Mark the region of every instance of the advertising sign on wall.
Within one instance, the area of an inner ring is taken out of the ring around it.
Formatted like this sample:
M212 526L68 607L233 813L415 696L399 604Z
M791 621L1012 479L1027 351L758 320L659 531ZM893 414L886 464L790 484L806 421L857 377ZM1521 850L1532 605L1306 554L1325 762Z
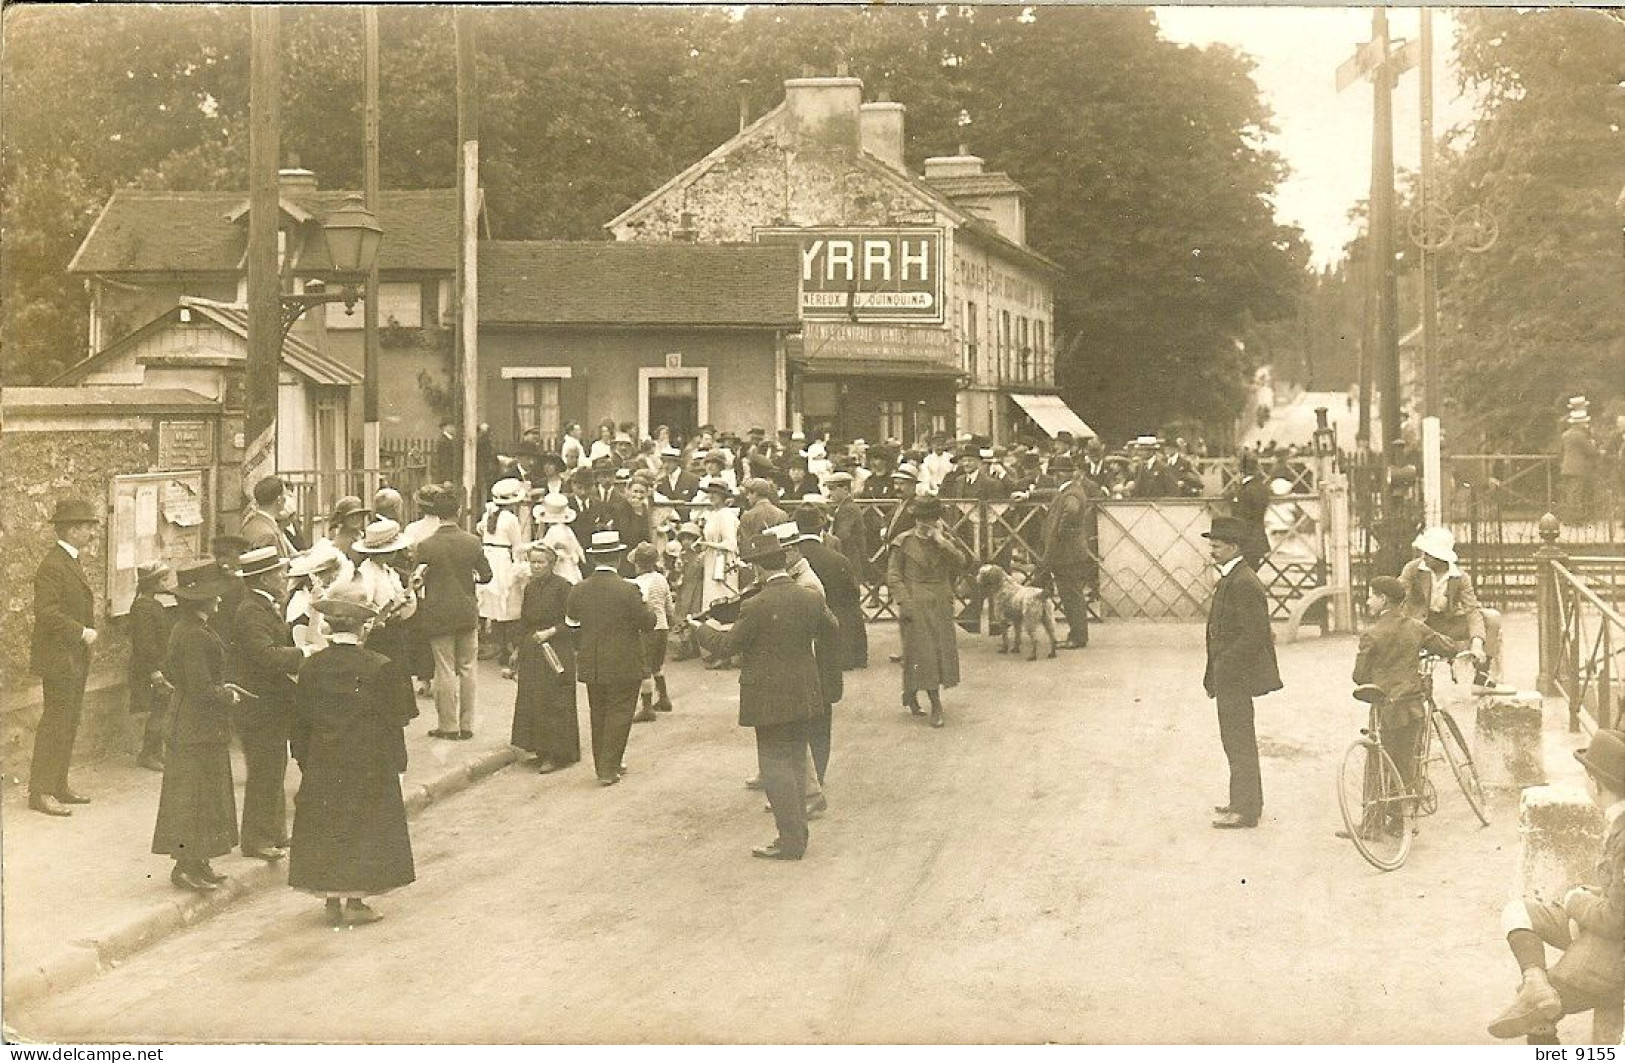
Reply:
M802 273L802 311L806 319L839 319L854 322L895 322L940 323L943 319L943 235L940 229L922 228L819 228L757 230L758 242L793 242L800 248Z

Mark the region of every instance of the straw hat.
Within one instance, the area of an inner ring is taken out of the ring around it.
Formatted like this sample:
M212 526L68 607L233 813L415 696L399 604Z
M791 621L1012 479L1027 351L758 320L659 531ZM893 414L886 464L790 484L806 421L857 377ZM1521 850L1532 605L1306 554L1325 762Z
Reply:
M138 565L136 569L137 584L139 589L152 588L161 588L173 573L173 569L168 564L161 560L152 560Z
M313 607L319 613L331 620L346 621L362 621L375 618L379 613L370 600L365 586L359 580L349 580L329 588Z
M317 573L339 568L342 564L343 557L336 549L319 546L293 556L289 561L288 574L290 578L303 578Z
M496 481L492 486L490 494L490 501L499 506L517 504L525 500L527 491L522 481L511 477Z
M1458 558L1456 553L1454 536L1446 527L1434 526L1425 529L1413 542L1413 547L1428 556L1454 565Z
M352 545L352 549L359 553L378 554L392 553L406 548L409 544L402 533L401 527L398 522L387 518L381 518L368 524L361 540Z
M579 514L571 506L568 497L558 493L551 493L542 498L538 518L544 524L566 524L574 522Z
M275 546L265 546L250 550L240 555L236 572L238 576L247 578L278 570L286 566L287 562L279 553Z
M618 531L612 528L593 532L584 552L589 555L609 555L621 553L626 549Z

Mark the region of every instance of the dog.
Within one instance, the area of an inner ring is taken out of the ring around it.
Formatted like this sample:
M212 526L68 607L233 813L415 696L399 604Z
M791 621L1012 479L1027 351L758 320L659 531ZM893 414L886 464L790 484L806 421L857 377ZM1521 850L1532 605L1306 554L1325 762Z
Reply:
M1038 633L1040 626L1048 637L1049 647L1048 658L1057 656L1053 601L1046 588L1025 584L997 565L987 564L978 569L976 584L992 601L996 616L1005 622L999 653L1021 653L1023 631L1027 635L1029 646L1028 660L1036 660L1038 651ZM1009 638L1014 631L1014 649Z

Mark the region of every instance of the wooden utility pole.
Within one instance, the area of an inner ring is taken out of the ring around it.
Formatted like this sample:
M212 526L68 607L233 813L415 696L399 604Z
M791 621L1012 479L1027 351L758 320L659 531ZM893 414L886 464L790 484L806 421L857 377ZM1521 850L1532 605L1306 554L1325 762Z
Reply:
M1367 342L1362 349L1361 428L1369 443L1370 423L1368 407L1372 380L1381 396L1380 414L1381 448L1385 463L1392 457L1391 442L1399 437L1400 417L1397 277L1394 262L1394 199L1392 123L1392 89L1397 77L1415 61L1415 49L1407 47L1391 53L1386 12L1382 7L1374 8L1372 40L1359 48L1337 71L1337 88L1341 90L1367 76L1373 84L1373 143L1368 228L1371 295L1368 300Z
M380 361L378 321L379 271L376 255L368 273L363 311L364 358L363 411L363 466L366 470L367 503L379 488L379 469L381 465L381 427L379 409ZM376 217L380 214L379 197L379 63L378 14L376 6L368 4L362 8L364 36L364 196L366 208Z
M452 389L458 401L462 488L466 509L471 512L480 500L472 496L477 483L477 435L479 407L477 333L477 229L479 210L478 86L475 65L475 33L468 7L459 5L453 12L457 54L456 80L459 157L458 173L460 240L457 275L459 321L457 351L457 379Z
M251 50L249 197L249 227L247 253L248 347L245 368L244 403L245 414L242 489L248 495L258 481L276 470L276 428L281 346L283 336L278 237L279 226L278 171L280 152L279 60L280 42L279 10L275 5L253 5L250 10Z

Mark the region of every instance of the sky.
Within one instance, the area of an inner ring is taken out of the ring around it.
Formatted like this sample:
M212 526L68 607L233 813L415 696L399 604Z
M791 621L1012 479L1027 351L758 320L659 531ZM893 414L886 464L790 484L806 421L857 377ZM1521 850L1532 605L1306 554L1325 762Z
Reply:
M1268 144L1287 161L1292 173L1277 190L1276 211L1280 222L1300 226L1312 248L1312 260L1318 267L1335 263L1356 230L1347 212L1369 194L1373 103L1370 82L1361 81L1339 94L1335 85L1336 68L1372 35L1370 8L1156 7L1161 33L1174 42L1203 46L1220 42L1250 55L1257 64L1253 76L1274 115L1277 131ZM1436 137L1472 118L1472 103L1457 93L1453 54L1454 23L1448 9L1434 13L1434 126ZM1419 74L1414 69L1400 78L1393 99L1395 168L1416 169L1420 159ZM1420 13L1413 9L1389 9L1390 38L1417 37Z

